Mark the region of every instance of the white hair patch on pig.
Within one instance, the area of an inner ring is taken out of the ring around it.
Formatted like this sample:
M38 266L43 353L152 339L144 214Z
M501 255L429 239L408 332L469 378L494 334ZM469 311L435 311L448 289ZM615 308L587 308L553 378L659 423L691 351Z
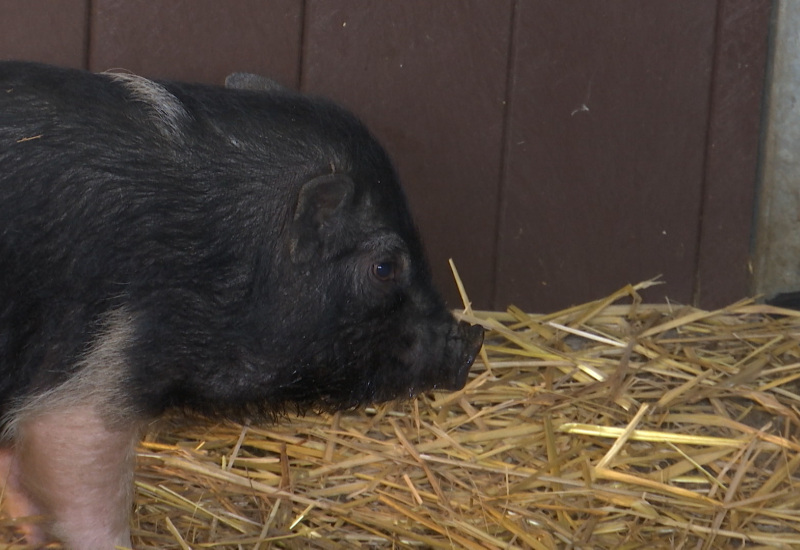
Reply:
M152 119L159 127L163 134L169 137L177 137L181 135L183 125L189 115L180 100L171 93L163 86L151 80L137 75L126 73L115 73L107 72L102 73L123 86L129 93L133 99L146 105L153 115Z
M25 399L12 408L7 416L5 429L0 440L16 440L19 423L23 421L54 410L91 406L101 414L110 425L121 423L130 423L131 411L127 410L122 393L122 387L125 383L127 368L126 350L133 336L134 324L132 315L123 308L111 312L107 315L90 348L79 362L77 371L64 383L52 389Z

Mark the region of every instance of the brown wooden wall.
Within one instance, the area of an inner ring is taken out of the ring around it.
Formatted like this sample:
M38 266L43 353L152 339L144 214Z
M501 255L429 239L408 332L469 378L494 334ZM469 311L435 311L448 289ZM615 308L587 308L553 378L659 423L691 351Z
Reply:
M476 307L503 308L511 302L529 310L544 311L599 297L623 285L662 274L667 284L645 294L648 300L669 299L715 307L749 293L748 265L771 0L614 0L404 0L400 2L366 2L355 0L0 0L0 59L28 59L96 70L123 68L152 77L221 83L228 72L247 71L269 75L290 86L332 97L357 112L387 146L396 163L424 237L439 284L454 306L457 302L446 259L453 256Z

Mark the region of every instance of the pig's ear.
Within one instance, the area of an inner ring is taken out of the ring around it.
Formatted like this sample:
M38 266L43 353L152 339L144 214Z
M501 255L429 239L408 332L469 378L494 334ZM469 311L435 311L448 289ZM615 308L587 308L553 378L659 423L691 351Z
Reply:
M235 89L266 92L275 91L282 91L286 89L274 80L256 74L241 72L233 73L226 77L225 82L225 87L231 89Z
M300 189L294 214L290 250L292 260L299 263L307 261L316 256L325 257L335 252L342 243L339 235L346 226L348 218L348 211L352 205L355 191L355 184L351 178L342 174L330 174L317 177L305 183Z

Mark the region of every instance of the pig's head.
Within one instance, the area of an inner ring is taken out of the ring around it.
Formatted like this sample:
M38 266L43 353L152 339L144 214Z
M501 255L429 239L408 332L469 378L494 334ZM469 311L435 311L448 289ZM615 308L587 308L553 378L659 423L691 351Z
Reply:
M285 244L294 283L285 289L294 304L284 315L297 323L290 331L288 355L297 359L290 376L281 380L281 395L292 403L310 402L325 408L338 408L408 396L431 389L458 390L465 385L468 371L484 339L482 329L456 322L433 287L420 242L402 193L387 162L380 153L368 163L344 173L332 173L311 178L300 185Z

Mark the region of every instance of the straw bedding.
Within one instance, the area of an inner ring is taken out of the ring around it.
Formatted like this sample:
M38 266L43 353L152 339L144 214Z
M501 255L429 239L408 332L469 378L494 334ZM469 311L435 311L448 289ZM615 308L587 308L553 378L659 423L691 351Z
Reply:
M530 315L512 307L505 313L465 311L461 316L488 329L486 344L464 391L423 395L416 400L330 416L291 417L273 425L198 424L170 418L154 426L140 448L137 473L134 547L167 549L386 548L546 549L551 548L800 548L800 387L800 314L744 301L712 313L682 306L642 304L637 292L648 283L626 288L602 300L548 315Z

